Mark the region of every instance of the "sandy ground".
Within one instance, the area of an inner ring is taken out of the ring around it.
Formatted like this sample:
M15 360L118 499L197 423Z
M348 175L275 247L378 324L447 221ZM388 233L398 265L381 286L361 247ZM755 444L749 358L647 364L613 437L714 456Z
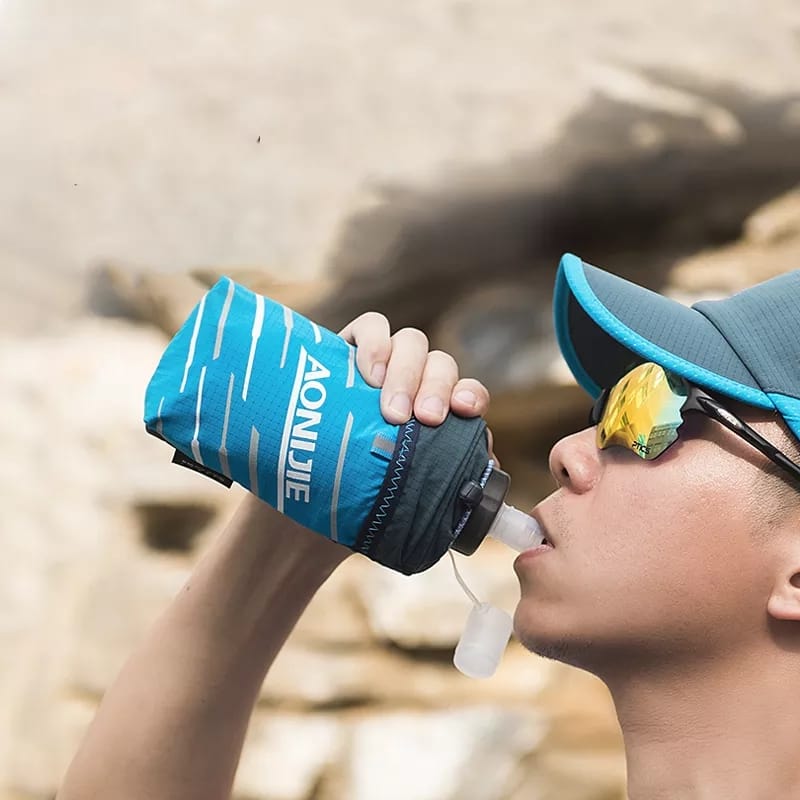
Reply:
M666 66L767 93L795 90L800 83L800 5L795 0L741 1L550 2L526 0L442 1L320 0L196 0L192 3L16 0L0 0L0 332L20 332L57 325L80 309L85 273L103 260L172 271L200 265L258 265L299 278L323 271L343 222L382 184L422 185L458 166L497 162L547 142L593 90L673 102L637 75L641 65Z

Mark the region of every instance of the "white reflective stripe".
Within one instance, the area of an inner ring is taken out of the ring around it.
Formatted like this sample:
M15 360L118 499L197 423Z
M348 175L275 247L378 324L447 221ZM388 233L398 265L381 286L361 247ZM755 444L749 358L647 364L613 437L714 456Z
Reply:
M313 329L315 338L315 343L320 343L322 338L320 330L316 323L309 321Z
M281 370L284 367L287 355L289 343L293 326L293 318L292 311L288 307L284 306L284 313L285 335L282 355L280 365Z
M356 348L349 344L348 375L346 384L346 388L351 388L354 384L355 360Z
M251 345L243 388L242 399L246 401L247 395L257 343L260 337L263 326L265 306L263 296L256 294L256 309L253 326L251 334Z
M182 382L179 393L183 393L185 389L189 370L193 361L198 335L203 313L206 296L205 294L200 302L191 339Z
M251 431L249 454L249 470L250 490L258 497L258 460L259 432L253 425Z
M232 302L235 286L233 281L229 278L229 286L222 312L218 323L217 334L213 356L213 360L216 360L220 354L224 331L225 326Z
M157 415L157 422L156 429L159 434L163 436L163 421L161 416L165 398L163 395L159 404Z
M290 437L303 376L305 370L307 354L305 348L301 345L296 374L290 399L285 414L285 419L278 464L276 506L278 511L283 512L284 504L284 481L286 461Z
M222 434L221 446L219 450L219 454L222 471L227 477L231 478L226 445L233 388L234 384L234 373L231 373L230 376Z
M196 415L194 435L192 440L191 447L194 459L199 465L204 465L201 454L199 444L200 417L201 411L202 397L204 382L206 371L206 366L203 366L200 376L196 409Z
M353 422L353 417L352 413L348 413L348 415L340 447L333 488L331 507L331 540L338 542L338 537L337 516L342 474L346 456L348 444Z

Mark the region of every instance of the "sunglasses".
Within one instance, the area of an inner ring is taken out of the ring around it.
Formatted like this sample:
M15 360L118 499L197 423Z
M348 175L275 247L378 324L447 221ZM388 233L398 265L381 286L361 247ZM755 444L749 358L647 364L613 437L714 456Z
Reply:
M589 424L596 427L596 441L599 449L615 446L626 447L644 460L654 460L664 453L678 438L678 430L684 421L683 412L698 411L719 422L757 449L774 463L800 481L800 467L743 421L726 409L715 399L683 378L654 363L646 362L626 373L616 384L602 392L590 412Z

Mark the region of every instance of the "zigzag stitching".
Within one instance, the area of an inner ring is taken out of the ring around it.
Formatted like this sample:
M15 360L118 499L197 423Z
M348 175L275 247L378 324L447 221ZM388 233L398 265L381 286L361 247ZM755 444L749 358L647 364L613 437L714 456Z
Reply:
M362 551L366 550L377 533L381 522L386 516L391 502L398 488L398 484L404 469L410 442L413 426L409 426L405 432L404 436L390 483L387 488L387 492L378 509L372 522L362 545Z

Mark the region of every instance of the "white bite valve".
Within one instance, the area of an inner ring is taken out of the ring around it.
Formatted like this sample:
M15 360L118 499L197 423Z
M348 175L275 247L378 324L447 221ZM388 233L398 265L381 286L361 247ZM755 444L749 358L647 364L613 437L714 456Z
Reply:
M529 515L513 507L503 503L487 533L487 535L504 543L513 549L519 552L534 548L542 544L545 538L537 521Z
M453 662L456 668L466 676L479 679L492 677L499 665L512 633L513 623L511 616L506 612L485 602L473 606L467 619L465 627L454 653Z

